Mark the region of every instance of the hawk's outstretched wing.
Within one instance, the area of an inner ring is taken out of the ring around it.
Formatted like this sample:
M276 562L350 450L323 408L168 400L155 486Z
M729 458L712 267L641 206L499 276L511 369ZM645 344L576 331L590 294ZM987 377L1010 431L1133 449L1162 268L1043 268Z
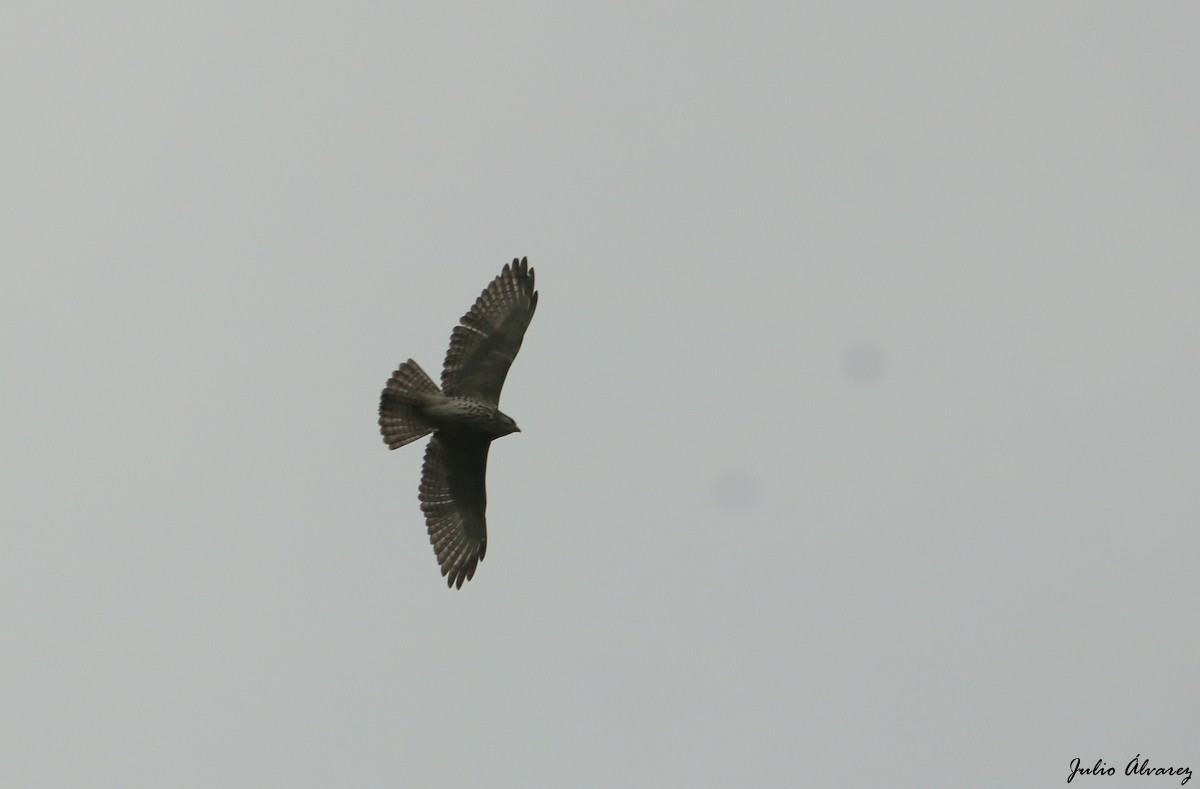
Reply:
M486 505L485 473L490 439L437 432L430 440L425 454L420 491L421 508L425 515L429 536L443 575L447 577L448 585L460 587L472 578L479 561L484 558L487 544L485 515Z
M453 331L442 374L442 387L447 395L473 397L496 405L510 366L518 351L537 304L537 293L534 289L534 272L528 265L526 257L505 265L504 269L488 286Z

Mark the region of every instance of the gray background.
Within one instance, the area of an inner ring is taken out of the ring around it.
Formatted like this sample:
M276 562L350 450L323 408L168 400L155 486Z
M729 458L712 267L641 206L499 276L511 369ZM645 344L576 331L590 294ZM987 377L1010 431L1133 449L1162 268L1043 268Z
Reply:
M0 16L3 102L3 543L0 555L0 785L66 787L583 786L1063 786L1072 757L1116 765L1117 778L1076 779L1085 786L1178 785L1120 774L1134 754L1200 770L1196 631L1200 368L1198 7L1190 3L659 4L163 3L8 3ZM420 446L388 453L375 427L378 390L404 357L438 368L453 324L507 259L522 254L537 268L542 302L501 404L525 430L492 448L488 558L461 592L441 582L417 505Z

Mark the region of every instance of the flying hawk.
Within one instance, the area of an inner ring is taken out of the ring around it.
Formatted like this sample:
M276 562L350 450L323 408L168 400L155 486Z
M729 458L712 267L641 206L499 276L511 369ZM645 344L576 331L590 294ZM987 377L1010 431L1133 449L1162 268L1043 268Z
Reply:
M472 578L487 549L485 476L488 451L493 440L520 430L512 419L498 409L500 391L536 308L538 295L534 288L534 274L525 257L506 265L454 328L442 370L441 390L411 358L400 365L382 390L378 421L384 441L392 450L433 433L426 449L419 495L431 543L448 586L458 588Z

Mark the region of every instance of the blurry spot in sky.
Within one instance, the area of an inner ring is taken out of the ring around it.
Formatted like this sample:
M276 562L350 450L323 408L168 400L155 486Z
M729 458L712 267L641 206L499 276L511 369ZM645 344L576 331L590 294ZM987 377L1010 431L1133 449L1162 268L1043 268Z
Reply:
M886 367L887 359L883 351L873 343L867 342L860 342L851 346L844 352L842 361L844 374L852 382L859 385L865 385L876 382L882 375Z
M724 511L734 513L746 512L754 507L758 498L756 481L749 475L739 470L729 470L717 476L712 485L712 491L715 502L718 508Z

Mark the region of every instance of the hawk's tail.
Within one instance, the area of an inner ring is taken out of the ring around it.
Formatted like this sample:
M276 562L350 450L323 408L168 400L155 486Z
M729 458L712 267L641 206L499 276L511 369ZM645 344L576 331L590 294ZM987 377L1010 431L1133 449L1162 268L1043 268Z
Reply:
M389 380L381 395L379 411L379 424L384 441L392 450L419 439L433 431L434 427L423 417L422 406L434 396L440 396L441 391L415 361L410 359L401 364Z

